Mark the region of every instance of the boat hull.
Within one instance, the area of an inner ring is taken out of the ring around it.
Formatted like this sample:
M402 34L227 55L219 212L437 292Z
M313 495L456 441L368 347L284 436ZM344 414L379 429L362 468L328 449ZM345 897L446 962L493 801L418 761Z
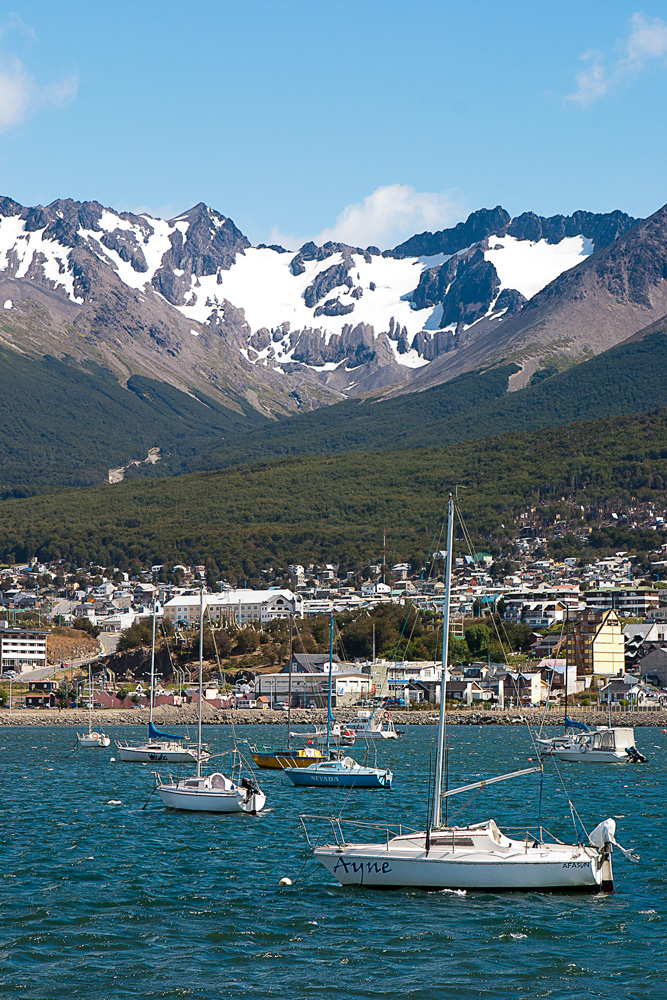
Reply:
M296 786L325 787L363 788L391 788L392 778L392 772L381 772L380 774L336 773L329 774L306 770L287 771L287 776Z
M543 756L553 757L559 760L586 763L633 763L632 758L624 751L602 750L592 749L584 752L578 749L543 749L541 752Z
M78 743L80 748L104 748L109 747L111 742L110 738L104 734L77 734Z
M117 743L117 749L121 761L132 762L171 763L197 763L197 752L186 748L170 749L152 749L148 746L139 746L133 747ZM202 760L208 759L209 754L202 754Z
M386 849L384 844L339 848L330 845L314 848L314 857L343 885L365 886L372 888L418 888L435 891L443 890L530 891L582 890L595 891L602 889L602 867L597 856L575 856L571 853L545 851L529 848L525 854L516 853L502 859L491 854L475 857L462 853L430 851L402 856Z
M287 752L263 753L250 751L251 756L256 765L262 768L284 770L295 768L304 768L308 767L321 758L312 756L298 756L298 752Z
M229 791L201 791L191 790L165 785L160 785L157 790L166 808L182 811L224 813L257 813L263 808L266 798L263 792L258 791L246 796L243 790L237 789Z

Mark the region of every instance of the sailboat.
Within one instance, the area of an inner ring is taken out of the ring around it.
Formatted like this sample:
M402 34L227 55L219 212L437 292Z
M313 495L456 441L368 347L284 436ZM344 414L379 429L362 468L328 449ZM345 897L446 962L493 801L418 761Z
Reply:
M249 744L249 750L252 758L256 765L261 768L282 770L305 767L316 761L326 759L320 750L314 745L312 739L303 747L292 747L291 742L293 735L290 730L291 726L292 689L293 617L290 612L289 621L289 660L287 718L287 746L274 750L265 747L260 749L256 744Z
M156 629L156 599L154 596L152 620L152 636L148 733L148 739L145 743L130 744L126 741L115 741L121 761L138 762L192 763L199 759L200 753L195 745L185 743L182 737L162 732L153 726L153 714L155 695L155 651ZM201 750L202 759L208 759L208 750Z
M243 761L237 749L231 752L231 777L217 771L209 775L202 775L201 763L209 756L202 753L203 652L203 632L204 616L203 585L202 581L200 600L199 696L197 758L196 776L176 780L170 776L169 781L165 782L156 774L156 789L166 807L178 810L224 813L243 812L255 814L265 806L266 796L256 783L253 775L249 768L247 778L242 775Z
M110 746L110 737L104 733L92 729L92 710L93 698L92 685L91 666L89 663L88 670L88 690L89 694L88 703L89 714L88 725L88 732L81 734L77 733L78 746L82 748L100 747L104 748Z
M365 766L348 756L331 759L331 734L333 718L331 707L332 692L334 618L332 613L331 620L328 691L326 740L326 759L310 764L306 767L286 770L287 777L297 786L334 787L391 788L393 777L392 772L386 769Z
M396 833L383 826L381 839L371 843L347 842L339 817L302 816L301 820L314 857L342 884L381 888L398 887L431 889L484 890L560 890L564 889L613 890L613 879L611 858L614 845L635 861L635 856L621 848L615 839L615 820L602 821L588 836L588 842L566 844L544 839L540 815L539 830L519 839L504 835L492 818L462 826L442 824L442 806L451 796L482 789L487 785L542 771L541 765L471 783L443 792L443 774L445 758L445 722L454 512L454 503L450 494L448 506L448 534L443 629L442 678L437 752L432 810L429 802L427 830L404 832L401 826ZM312 842L307 826L307 821L328 819L333 834L329 843Z

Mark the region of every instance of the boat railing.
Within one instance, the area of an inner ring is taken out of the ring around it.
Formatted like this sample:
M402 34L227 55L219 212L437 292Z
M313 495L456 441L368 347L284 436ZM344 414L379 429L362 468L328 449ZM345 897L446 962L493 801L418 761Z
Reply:
M334 840L337 846L342 848L346 846L346 841L342 826L344 821L346 826L352 826L356 828L373 829L382 831L388 847L389 841L397 836L416 835L423 837L423 831L419 831L401 824L385 824L347 818L343 821L341 816L309 814L301 814L299 818L307 841L311 850L318 846L321 840L319 836L315 839L314 835L308 828L308 822L328 825L331 829Z

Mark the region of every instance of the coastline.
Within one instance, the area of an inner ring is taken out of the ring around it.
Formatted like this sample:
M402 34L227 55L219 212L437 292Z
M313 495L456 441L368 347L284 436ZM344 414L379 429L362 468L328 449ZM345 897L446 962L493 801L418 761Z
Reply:
M563 725L563 709L545 711L542 707L504 710L481 710L473 707L447 710L447 725L514 725L528 722L532 725ZM14 709L10 713L7 709L0 710L0 727L25 726L74 726L88 728L88 709ZM256 724L285 726L287 721L286 711L247 709L234 710L214 708L204 703L202 709L202 725ZM93 713L93 726L100 728L112 726L146 726L149 722L147 709L132 710L100 709ZM653 711L613 710L612 725L621 726L667 728L667 710ZM179 708L163 705L154 710L153 720L156 726L197 725L197 707L193 705ZM438 715L435 709L429 711L393 711L391 715L396 726L437 724ZM294 709L291 714L291 725L296 726L326 726L326 709ZM606 711L588 708L567 710L570 717L589 726L609 725L609 716ZM356 718L358 708L346 708L337 710L336 717L343 724Z

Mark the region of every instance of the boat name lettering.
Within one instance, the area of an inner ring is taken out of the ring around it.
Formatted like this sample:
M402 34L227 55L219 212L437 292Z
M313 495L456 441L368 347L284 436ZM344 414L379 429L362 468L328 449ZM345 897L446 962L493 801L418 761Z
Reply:
M168 757L164 754L149 753L149 759L153 761L166 761Z
M346 861L340 856L333 870L334 875L341 866L346 874L350 871L361 874L363 879L364 868L369 873L373 873L384 874L392 871L391 865L386 861L381 863L377 862L368 862Z
M577 869L581 868L585 868L589 867L589 862L569 862L567 863L563 863L562 867L565 869L577 868Z

